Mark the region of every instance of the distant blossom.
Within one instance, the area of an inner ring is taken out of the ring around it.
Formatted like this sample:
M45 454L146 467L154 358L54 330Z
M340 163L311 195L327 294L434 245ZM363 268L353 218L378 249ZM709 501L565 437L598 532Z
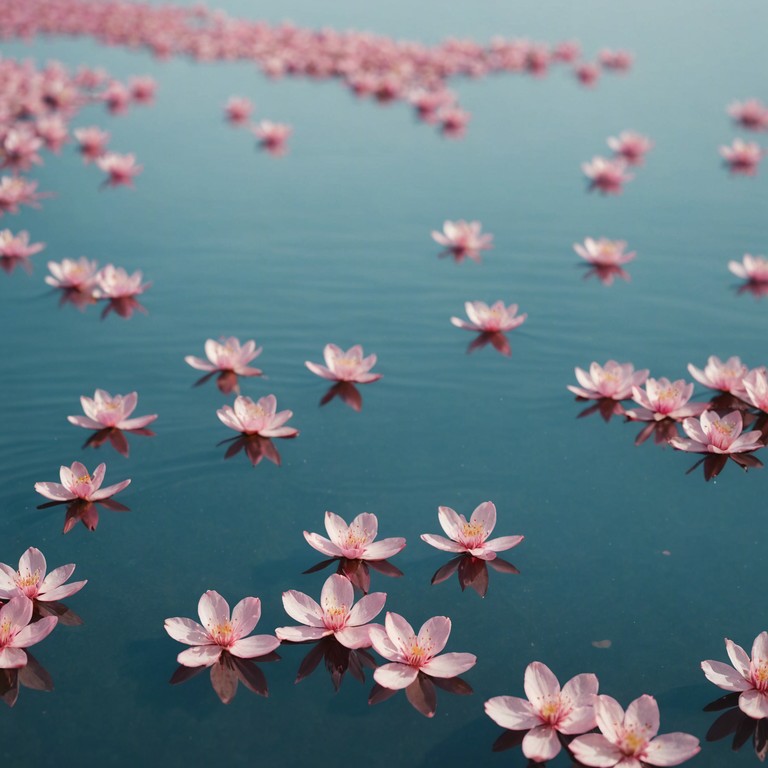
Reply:
M310 371L327 380L360 383L360 384L371 383L381 378L381 374L369 372L378 360L375 354L364 357L362 345L355 345L346 351L334 344L330 343L324 347L323 354L326 365L306 361L305 365Z
M613 267L625 264L633 260L636 256L636 252L624 252L627 245L625 241L603 238L595 239L588 237L583 244L576 243L573 247L579 256L592 265L606 267Z
M670 439L670 445L679 450L698 453L731 454L751 452L763 447L762 433L758 430L743 433L743 422L741 412L737 410L720 417L714 411L705 411L699 419L688 418L681 424L689 439L677 437Z
M626 51L620 50L615 51L608 49L604 49L600 51L598 58L602 67L609 70L620 71L626 71L631 68L633 60L632 54Z
M607 141L609 147L617 156L623 158L629 165L637 165L642 164L645 155L653 146L652 141L647 137L639 133L631 131L624 131L617 137L610 137Z
M74 425L88 429L97 429L112 428L124 430L142 429L157 419L156 414L139 417L129 418L135 409L139 398L135 391L124 396L119 394L114 397L104 390L96 389L93 399L84 395L80 399L85 416L68 416L68 421Z
M755 283L768 283L768 258L760 255L754 256L749 254L745 254L741 263L734 260L729 261L728 266L731 273L742 279Z
M378 531L378 519L373 513L361 513L354 518L348 526L341 517L327 510L325 516L325 527L329 537L328 539L316 533L304 532L305 540L316 550L331 557L341 557L349 559L370 560L384 560L400 552L406 545L405 539L400 537L388 538L375 541Z
M467 256L477 261L480 261L480 251L492 248L493 235L482 232L482 224L478 221L469 221L461 220L453 221L445 220L442 233L437 231L431 233L432 239L457 256Z
M754 175L762 158L764 153L760 145L755 142L747 142L737 138L733 142L730 146L724 145L720 147L720 154L728 165L732 172L745 175Z
M237 396L233 407L226 405L217 411L218 418L229 428L248 435L258 435L269 438L292 438L299 434L298 430L284 425L294 415L291 410L276 411L276 397L270 394L254 402L251 398L244 396Z
M74 129L74 137L78 143L79 149L86 161L95 161L97 158L105 153L107 144L110 138L110 133L96 126Z
M21 595L13 598L0 608L0 669L10 669L21 668L27 664L27 655L23 649L40 642L52 632L58 621L56 617L46 617L30 624L33 612L33 602L25 596Z
M226 119L233 125L243 125L248 121L253 111L253 104L248 98L233 96L226 103L224 109Z
M9 600L19 595L24 595L27 599L43 602L54 602L67 598L81 590L87 582L86 580L65 584L75 570L75 564L61 566L48 573L46 560L42 552L31 546L21 556L17 571L4 563L0 563L0 599Z
M588 87L594 86L600 78L601 70L597 65L587 62L578 63L574 68L574 74L580 83Z
M0 180L0 214L6 212L15 214L19 212L19 206L24 205L39 207L38 201L46 195L37 192L37 182L18 176L2 176Z
M29 233L26 231L21 231L15 236L9 229L0 231L0 257L15 259L25 259L43 250L45 246L43 243L29 243Z
M768 130L768 106L764 105L760 100L754 98L741 102L735 101L728 106L727 112L733 118L736 123L749 130L759 131Z
M151 284L147 283L142 283L143 275L141 271L137 271L129 275L125 269L108 264L96 274L97 287L93 294L98 298L111 299L117 299L131 297L142 294Z
M265 148L273 150L280 150L284 149L288 138L293 130L291 125L280 123L275 123L268 120L263 120L252 127L252 132L259 141Z
M61 116L57 115L51 115L39 118L35 123L35 131L37 136L44 142L45 148L55 153L59 153L63 144L67 142L68 138L68 133L67 124Z
M507 307L501 299L490 306L481 301L465 302L465 310L470 322L465 321L457 317L452 317L451 322L454 326L468 330L488 333L505 332L512 330L520 326L527 318L527 314L517 315L518 305L513 303Z
M157 91L157 82L150 76L141 76L131 78L128 84L131 97L134 102L142 104L147 104L153 101Z
M635 371L633 363L619 363L613 360L608 360L603 367L596 362L591 364L588 372L576 367L575 373L579 386L568 385L568 389L578 396L588 399L594 399L609 398L617 401L627 399L632 395L633 387L638 387L645 383L649 373L647 369Z
M144 168L136 163L134 154L120 154L112 152L108 152L100 156L96 161L98 168L109 175L108 183L114 186L121 185L127 185L132 186L133 180Z
M618 194L622 192L624 183L632 179L634 175L627 173L627 162L620 158L607 158L596 156L590 162L581 164L584 175L591 181L591 187L599 190L605 194Z
M91 292L97 283L98 263L82 257L78 260L64 259L59 263L51 261L47 265L51 274L45 277L45 282L54 288L73 289L84 292Z
M744 376L742 383L744 391L741 397L751 405L767 414L768 412L768 371L765 367L754 369Z
M88 501L98 501L106 499L116 494L128 486L132 480L128 479L101 489L106 470L106 463L98 464L92 476L81 462L74 462L71 467L61 466L60 475L61 484L50 482L41 482L35 483L35 490L40 494L54 501L69 501L77 499L82 499Z
M703 370L697 368L692 364L688 364L687 368L692 377L701 384L712 389L730 393L739 397L743 391L743 378L748 373L748 369L737 356L732 356L724 362L717 357L713 355L708 358L706 366Z
M231 371L238 375L245 376L259 376L263 373L260 369L248 366L250 362L261 354L262 348L256 346L255 340L248 340L243 344L235 337L222 338L218 342L212 339L207 340L204 347L208 362L198 357L189 355L185 357L185 361L192 367L198 370L209 371Z

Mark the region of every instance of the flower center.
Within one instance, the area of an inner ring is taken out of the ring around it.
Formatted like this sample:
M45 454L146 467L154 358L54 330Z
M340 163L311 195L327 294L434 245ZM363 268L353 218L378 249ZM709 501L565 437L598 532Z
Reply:
M768 687L768 661L764 661L754 669L752 675L753 682L755 686L759 691L764 692Z
M560 703L558 699L548 699L541 707L539 713L541 718L550 723L554 723L555 722L560 711Z
M325 609L324 622L328 629L336 630L341 629L345 626L348 615L348 609L346 605L340 605L338 606L332 606Z
M622 741L622 751L627 755L634 756L646 745L647 741L643 735L632 730L625 732Z
M23 591L27 590L30 587L36 587L40 578L40 572L38 568L33 573L27 572L26 575L22 576L21 572L17 572L16 583L17 587Z
M233 627L230 621L227 621L209 628L209 632L214 641L219 645L226 647L232 644Z
M11 634L12 626L10 620L6 618L0 625L0 648L5 647L11 638Z
M461 538L464 544L471 548L476 546L484 541L486 534L484 526L480 523L476 522L468 522L463 525L461 533Z
M264 409L260 406L256 404L252 404L247 406L247 412L248 416L252 419L256 419L263 418L266 413Z
M86 483L91 483L92 479L90 475L86 473L86 474L83 475L77 478L77 482L79 483L88 484Z

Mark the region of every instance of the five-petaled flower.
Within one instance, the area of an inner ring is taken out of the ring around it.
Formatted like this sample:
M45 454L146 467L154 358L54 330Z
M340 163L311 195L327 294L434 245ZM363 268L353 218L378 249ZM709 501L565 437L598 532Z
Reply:
M619 363L613 360L608 360L603 367L596 362L591 363L589 373L576 366L575 375L580 386L568 385L568 389L579 397L590 399L610 398L619 401L630 397L634 387L638 387L644 383L648 377L649 371L645 369L635 371L632 363Z
M23 667L28 663L27 655L23 649L39 642L49 635L56 626L58 620L55 616L45 617L31 624L33 609L33 601L23 595L18 595L0 608L0 669L10 669Z
M467 330L488 333L506 332L514 329L521 325L527 318L527 314L517 315L518 305L513 303L507 307L501 299L490 306L481 301L465 302L465 310L470 322L465 321L457 317L451 317L451 323L455 326Z
M741 411L735 410L721 417L713 411L705 411L699 419L689 417L682 422L683 429L690 439L675 437L669 440L670 445L679 450L698 453L730 454L751 452L763 447L762 434L759 430L742 433L743 423Z
M362 345L355 345L345 352L335 344L327 344L323 350L323 354L326 366L308 361L304 363L311 372L327 380L353 382L363 384L377 381L383 375L369 372L377 361L377 357L374 353L364 358Z
M356 516L348 526L342 518L330 511L325 512L325 526L329 539L318 534L304 531L305 540L316 550L331 557L341 557L353 560L384 560L400 552L406 545L405 538L395 537L374 541L378 531L378 521L376 515L369 513L362 513Z
M73 563L61 566L46 574L47 565L43 552L31 546L21 556L17 570L4 563L0 563L0 599L9 600L20 595L42 602L55 602L69 597L82 589L88 580L66 584L76 567Z
M299 434L298 430L284 425L294 414L289 410L276 412L276 397L271 393L255 402L250 397L238 396L234 403L234 407L226 405L217 411L218 418L228 427L236 431L251 435L257 434L269 438L292 438Z
M128 479L101 489L106 469L106 464L102 463L98 465L91 476L85 466L81 463L76 461L69 467L61 466L60 471L61 484L52 482L35 482L35 490L45 497L55 501L70 501L76 499L81 499L93 502L103 500L116 494L128 486L132 480Z
M185 357L185 362L195 369L205 371L233 371L236 375L247 376L260 376L263 371L247 364L260 355L262 348L256 346L255 340L248 340L243 344L235 337L222 338L219 342L209 338L205 343L204 348L208 361L191 355Z
M139 398L135 391L123 396L118 394L113 397L106 391L97 388L92 399L82 395L80 399L85 416L68 416L68 421L74 425L85 428L99 430L107 428L112 428L124 430L142 429L157 419L156 414L141 417L129 418L135 409Z

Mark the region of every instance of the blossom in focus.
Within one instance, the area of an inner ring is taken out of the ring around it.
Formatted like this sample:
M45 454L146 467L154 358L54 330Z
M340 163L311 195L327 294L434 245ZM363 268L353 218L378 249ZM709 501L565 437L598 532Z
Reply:
M221 338L220 342L208 338L204 347L208 361L191 355L185 357L185 361L193 368L204 371L233 371L236 375L249 376L259 376L263 373L260 369L247 366L251 361L261 354L262 348L256 346L255 340L250 340L241 345L239 340L235 337Z
M113 152L108 152L99 157L95 162L101 170L109 175L108 183L112 185L132 185L133 178L141 172L144 167L136 164L135 156L132 154L120 154Z
M422 534L421 539L432 546L443 551L458 553L466 553L484 560L494 560L498 553L517 546L523 539L522 535L506 536L488 540L496 524L496 507L491 501L480 503L473 512L469 520L449 507L442 506L438 508L439 523L448 537L431 534Z
M735 121L746 129L758 131L764 130L768 130L768 106L764 105L757 99L753 98L743 102L736 101L729 105L727 112Z
M755 142L746 142L738 138L733 141L731 146L724 145L720 147L720 154L733 172L748 175L753 175L756 171L759 164L763 156L763 151L759 144Z
M725 640L726 648L732 666L713 660L702 661L701 666L707 679L722 689L733 692L740 692L738 703L739 709L751 718L758 719L768 718L768 632L763 631L754 639L751 658L746 653L743 648L726 638Z
M326 365L306 361L305 365L310 371L327 380L353 382L364 384L374 382L381 378L382 374L370 373L371 368L377 363L377 357L374 353L364 358L362 345L355 345L345 352L335 344L328 344L324 347L323 354Z
M293 130L291 125L279 123L274 123L267 120L263 120L252 127L252 132L264 147L274 150L279 150L284 148L286 142Z
M141 271L137 271L130 275L122 268L108 264L96 274L97 287L93 294L98 298L107 299L117 299L131 297L142 294L150 285L150 283L142 283L143 276Z
M693 393L694 385L681 379L673 382L663 377L659 379L647 378L644 390L633 386L632 393L632 399L642 407L626 410L626 415L631 419L643 421L659 421L666 418L675 420L679 420L699 415L709 407L709 403L690 403L689 401Z
M444 616L435 616L424 623L417 635L404 617L389 611L386 615L384 628L373 626L370 630L370 637L373 648L389 662L377 668L374 673L374 680L383 687L395 690L405 688L415 681L420 673L437 678L452 678L465 672L476 664L476 656L469 653L441 653L447 642L451 629L451 620Z
M343 575L333 574L324 583L319 604L306 594L291 589L283 593L283 603L286 613L303 626L277 627L276 634L279 639L294 642L317 640L332 634L344 646L351 649L370 647L371 641L369 635L370 623L383 609L387 594L381 592L366 594L354 605L354 589L352 583Z
M378 521L376 515L369 513L361 513L354 518L348 526L341 517L327 510L325 516L325 527L329 537L328 539L316 533L304 532L305 540L316 550L331 557L341 557L353 560L384 560L400 552L406 545L405 539L400 537L387 538L374 542L378 532Z
M109 132L103 130L96 126L74 129L74 136L79 145L79 150L87 162L93 161L105 153L106 147L110 137Z
M632 174L626 173L627 163L621 158L607 158L596 156L590 162L582 164L582 171L590 181L593 188L599 189L602 193L615 194L621 193L624 183L634 178Z
M78 260L64 259L59 263L51 261L47 265L51 274L45 277L45 282L54 288L73 289L84 292L89 292L95 287L98 270L98 265L96 261L90 261L83 257Z
M88 501L99 501L113 496L128 486L132 480L127 479L118 483L101 489L106 469L106 463L98 464L92 476L81 462L74 462L71 467L61 466L60 471L61 484L50 482L41 482L35 483L35 490L46 498L56 501L68 501L76 499L82 499Z
M249 435L257 434L269 438L292 438L299 434L298 430L284 425L293 415L293 411L287 410L276 412L276 397L272 394L261 398L255 403L251 398L244 396L237 396L233 407L226 405L217 411L218 418L228 427L236 431Z
M568 747L580 763L597 768L641 768L645 764L653 766L676 766L696 755L700 750L698 739L691 735L679 732L657 736L659 728L659 712L657 703L652 696L644 695L630 703L625 713L617 701L610 696L598 695L594 707L600 734L588 734L577 737Z
M740 395L744 400L763 412L768 413L768 370L763 367L754 369L744 376L743 383L744 392Z
M703 370L697 368L692 364L688 364L687 369L694 379L709 388L731 393L739 398L743 392L743 378L748 373L748 369L737 356L733 356L724 362L714 355L708 358L706 366Z
M27 599L45 602L53 602L67 598L79 591L86 585L86 580L66 584L76 567L73 563L58 567L46 575L47 565L45 558L40 550L30 546L21 556L17 570L6 564L0 562L0 599L9 600L19 595L24 595Z
M626 242L618 240L610 240L606 238L601 238L597 240L587 237L583 245L576 243L573 247L577 254L591 264L596 266L609 267L619 266L627 263L635 258L636 252L625 252Z
M248 98L234 96L229 98L224 108L225 116L228 121L234 125L241 125L248 121L253 111L253 104Z
M734 260L729 261L728 266L731 273L742 279L755 283L768 283L768 260L765 256L745 254L741 263Z
M652 141L645 136L636 132L630 131L624 131L617 137L609 137L607 141L609 147L617 156L623 158L629 165L638 165L642 163L645 155L653 146Z
M0 609L0 669L8 669L21 668L27 664L27 656L23 649L40 642L52 632L58 620L55 616L45 617L30 625L33 612L33 602L25 596L20 595L13 598Z
M598 679L594 674L586 673L578 675L567 682L561 690L559 681L545 664L534 660L525 670L524 687L527 699L509 696L497 696L486 701L484 706L486 714L501 727L513 730L528 731L523 739L522 750L527 759L537 762L544 762L552 759L562 750L558 733L565 735L579 735L591 730L596 726L596 718L593 706L598 690Z
M466 221L462 220L454 221L445 220L442 233L434 230L431 235L436 242L457 255L465 255L478 261L480 257L479 251L492 248L493 234L481 234L482 224L478 221Z
M166 631L173 639L192 647L178 654L177 661L187 667L208 667L217 662L224 651L240 658L249 659L269 654L279 646L280 642L274 635L251 635L261 616L261 603L258 597L246 597L236 604L231 614L228 603L217 591L209 590L202 595L198 604L199 623L191 619L178 617L166 619L164 625Z
M594 399L609 398L615 400L623 400L631 397L633 388L641 386L648 377L649 371L645 369L635 371L632 363L619 363L613 360L608 360L603 367L596 362L591 364L588 372L576 367L575 374L580 387L568 385L568 389L578 396L588 399Z
M138 395L135 391L124 396L119 394L114 397L104 390L96 389L93 399L82 395L80 399L85 416L68 416L68 421L74 425L89 429L100 430L106 428L112 428L126 430L141 429L157 419L157 414L140 417L129 418L137 406Z
M468 330L488 333L505 332L518 327L526 320L527 314L517 315L518 305L513 303L507 307L501 299L490 306L481 301L465 302L465 310L470 322L465 321L457 317L452 317L451 322L454 326Z
M21 231L15 236L9 229L0 231L0 257L15 259L25 259L43 250L45 246L43 243L29 243L29 233L26 231Z
M761 441L762 433L758 430L742 433L743 423L741 412L736 410L721 417L712 411L705 411L700 418L688 418L683 421L683 429L690 439L676 437L669 440L670 445L679 450L697 453L729 454L750 452L765 446Z

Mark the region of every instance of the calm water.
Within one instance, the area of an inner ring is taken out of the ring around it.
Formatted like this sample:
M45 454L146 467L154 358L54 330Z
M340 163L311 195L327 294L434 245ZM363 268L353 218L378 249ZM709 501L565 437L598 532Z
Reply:
M160 81L156 104L114 119L91 107L73 125L102 124L112 133L111 148L135 152L145 168L134 189L98 189L102 176L69 146L33 174L54 197L1 223L47 244L33 271L0 275L2 396L0 561L11 563L31 544L43 550L51 566L74 561L89 585L66 603L85 620L80 627L61 627L33 653L55 679L53 694L23 689L15 709L2 711L6 724L0 754L8 765L249 764L262 758L284 767L361 761L369 765L525 765L521 751L491 754L500 729L482 713L484 699L501 694L522 695L523 670L534 658L546 662L562 680L588 670L624 705L646 691L660 701L662 732L683 730L703 740L698 767L756 763L750 744L732 754L729 739L703 743L718 714L701 710L721 693L699 670L700 659L725 659L724 635L748 647L766 623L764 541L766 470L743 472L732 464L712 483L686 471L698 457L633 442L640 425L575 416L584 408L567 391L575 367L614 357L671 378L687 377L686 363L739 354L750 367L767 364L768 301L738 294L726 262L768 249L768 167L753 178L729 177L716 150L739 134L723 112L730 101L755 96L766 99L768 9L759 2L615 4L466 3L447 9L436 2L365 7L349 1L326 8L296 0L258 10L268 20L359 28L432 43L450 35L580 39L588 54L604 46L633 50L637 65L628 76L605 76L594 91L581 89L564 70L540 81L512 75L452 83L473 118L466 138L450 142L414 120L406 106L357 101L335 82L267 81L246 64L158 63L145 54L106 49L88 40L3 44L2 55L106 66L115 77L147 73ZM403 695L369 708L370 672L365 687L347 675L337 695L324 668L293 685L306 646L281 647L279 663L262 665L271 689L268 700L241 689L228 707L218 701L205 674L176 688L168 685L180 647L162 631L167 616L193 616L201 592L215 588L232 602L253 594L263 601L262 633L289 623L279 595L291 587L317 596L328 572L300 575L320 558L302 538L302 530L320 531L327 508L348 519L364 510L379 515L381 536L406 536L409 546L392 561L407 574L400 580L373 574L373 588L388 592L387 606L417 624L438 613L454 620L448 650L476 652L478 665L464 676L476 692L470 697L441 694L433 721L414 712ZM265 378L242 381L242 392L255 398L273 392L302 435L279 444L282 466L224 457L227 431L214 411L230 401L182 360L221 334L257 339ZM456 577L431 587L431 575L450 558L419 541L419 533L438 531L438 504L466 513L488 498L498 506L498 535L524 533L525 543L508 553L521 575L491 574L487 598L460 591ZM153 285L143 300L149 314L99 320L99 309L61 308L43 281L46 261L83 256L142 270ZM121 497L130 513L103 512L95 533L80 526L63 537L63 509L38 510L33 485L75 460L107 463L107 482L134 479ZM137 414L158 413L154 438L130 436L130 457L82 446L89 433L65 421L96 388L140 394ZM319 408L326 385L303 368L329 341L378 353L382 381L360 389L365 403L359 414L336 400ZM605 138L627 128L646 132L657 145L621 197L587 195L579 163L606 152ZM449 325L467 300L501 299L530 314L526 325L511 334L511 359L489 348L465 354L472 336ZM222 123L220 106L233 93L254 99L258 116L293 123L289 154L279 159L256 151L250 135ZM607 287L585 276L571 245L587 236L624 239L639 255L628 267L632 280ZM446 219L480 219L497 243L479 264L441 259L428 234ZM235 14L253 13L244 0L226 7Z

